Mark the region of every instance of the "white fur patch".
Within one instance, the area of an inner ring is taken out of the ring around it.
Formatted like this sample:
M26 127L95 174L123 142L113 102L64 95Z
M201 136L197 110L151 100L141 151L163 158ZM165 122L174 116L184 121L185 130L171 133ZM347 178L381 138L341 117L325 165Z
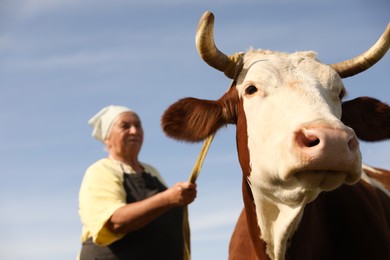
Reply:
M339 124L343 126L340 120L341 114L341 103L338 95L344 88L339 76L328 66L321 64L314 59L315 53L297 53L289 55L264 51L259 53L254 52L244 57L244 68L237 81L237 91L242 100L247 122L248 147L251 172L248 180L253 194L257 217L263 240L267 243L267 253L271 259L284 260L288 241L296 230L301 220L306 203L315 199L322 190L320 187L304 187L297 178L290 177L296 169L302 169L307 163L298 153L294 153L293 135L297 128L304 123L311 123L317 121L325 122L333 126ZM337 181L338 186L343 182Z
M267 244L267 253L271 259L282 260L284 259L287 247L287 243L289 239L296 230L300 222L303 213L305 202L301 205L295 207L291 207L284 204L273 202L263 196L261 191L252 188L252 192L255 199L256 214L261 232L261 237Z

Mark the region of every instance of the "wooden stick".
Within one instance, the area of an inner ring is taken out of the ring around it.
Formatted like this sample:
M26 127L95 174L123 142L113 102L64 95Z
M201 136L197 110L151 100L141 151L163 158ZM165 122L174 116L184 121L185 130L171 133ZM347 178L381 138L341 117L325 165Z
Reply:
M199 174L205 158L215 134L211 134L204 142L202 148L195 164L192 171L188 181L192 183L195 183ZM188 214L188 206L185 206L184 209L183 222L184 244L184 260L190 260L191 258L190 236L190 230Z
M189 182L194 183L195 183L199 174L204 161L205 157L206 156L212 141L215 135L215 133L213 133L204 140L202 148L195 164L193 168L189 178ZM184 206L183 218L183 222L184 244L184 260L190 260L191 258L190 234L189 216L188 211L188 206ZM235 85L235 80L232 80L228 90L234 85Z

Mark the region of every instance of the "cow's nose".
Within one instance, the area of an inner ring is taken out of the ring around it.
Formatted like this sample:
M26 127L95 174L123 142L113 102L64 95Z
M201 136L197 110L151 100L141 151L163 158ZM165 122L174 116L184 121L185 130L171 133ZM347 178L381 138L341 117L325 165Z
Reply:
M346 127L342 128L314 127L304 127L296 131L294 137L294 142L302 159L307 162L319 163L321 161L326 161L327 166L338 162L347 160L349 161L355 159L357 153L359 153L359 146L358 141L354 132L351 128Z

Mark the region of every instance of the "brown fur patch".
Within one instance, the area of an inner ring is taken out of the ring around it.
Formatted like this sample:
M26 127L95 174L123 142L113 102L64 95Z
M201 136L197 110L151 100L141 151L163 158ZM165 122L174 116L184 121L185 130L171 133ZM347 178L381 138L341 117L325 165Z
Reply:
M169 107L164 113L161 121L163 130L168 136L179 140L191 142L197 142L203 140L223 126L230 123L236 123L237 118L236 111L238 97L235 88L232 88L223 96L219 100L215 101L192 98L185 98L180 100Z
M242 185L243 189L243 196L245 207L240 216L238 220L233 233L231 239L229 247L229 260L255 259L262 260L267 260L269 259L266 253L266 244L261 238L261 233L260 229L258 225L255 207L253 200L253 196L245 177L243 177L243 181Z
M342 106L343 111L341 120L342 120L344 124L353 128L359 138L365 141L378 141L388 139L390 138L390 107L386 104L376 99L369 97L360 97L358 98L344 102Z

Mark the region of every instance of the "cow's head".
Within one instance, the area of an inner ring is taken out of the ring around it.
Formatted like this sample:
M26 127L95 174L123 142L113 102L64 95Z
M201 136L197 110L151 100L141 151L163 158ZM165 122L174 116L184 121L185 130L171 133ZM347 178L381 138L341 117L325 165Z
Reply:
M331 65L324 64L317 60L315 52L299 52L290 54L264 50L254 50L229 56L225 55L216 48L213 38L214 16L207 11L200 21L196 37L198 50L203 59L211 66L221 71L234 80L232 87L220 99L215 101L185 98L170 106L165 112L162 119L163 130L171 137L192 142L201 141L218 130L221 126L232 123L237 125L237 146L240 163L254 202L258 199L294 208L312 201L322 191L332 190L343 184L353 184L359 180L361 172L361 157L357 137L366 140L378 140L390 137L390 110L388 106L373 98L362 98L342 103L346 91L341 78L351 76L366 70L380 59L386 52L389 47L390 25L379 41L368 51L353 59ZM278 210L270 210L270 214L278 214ZM264 209L256 206L257 212Z

